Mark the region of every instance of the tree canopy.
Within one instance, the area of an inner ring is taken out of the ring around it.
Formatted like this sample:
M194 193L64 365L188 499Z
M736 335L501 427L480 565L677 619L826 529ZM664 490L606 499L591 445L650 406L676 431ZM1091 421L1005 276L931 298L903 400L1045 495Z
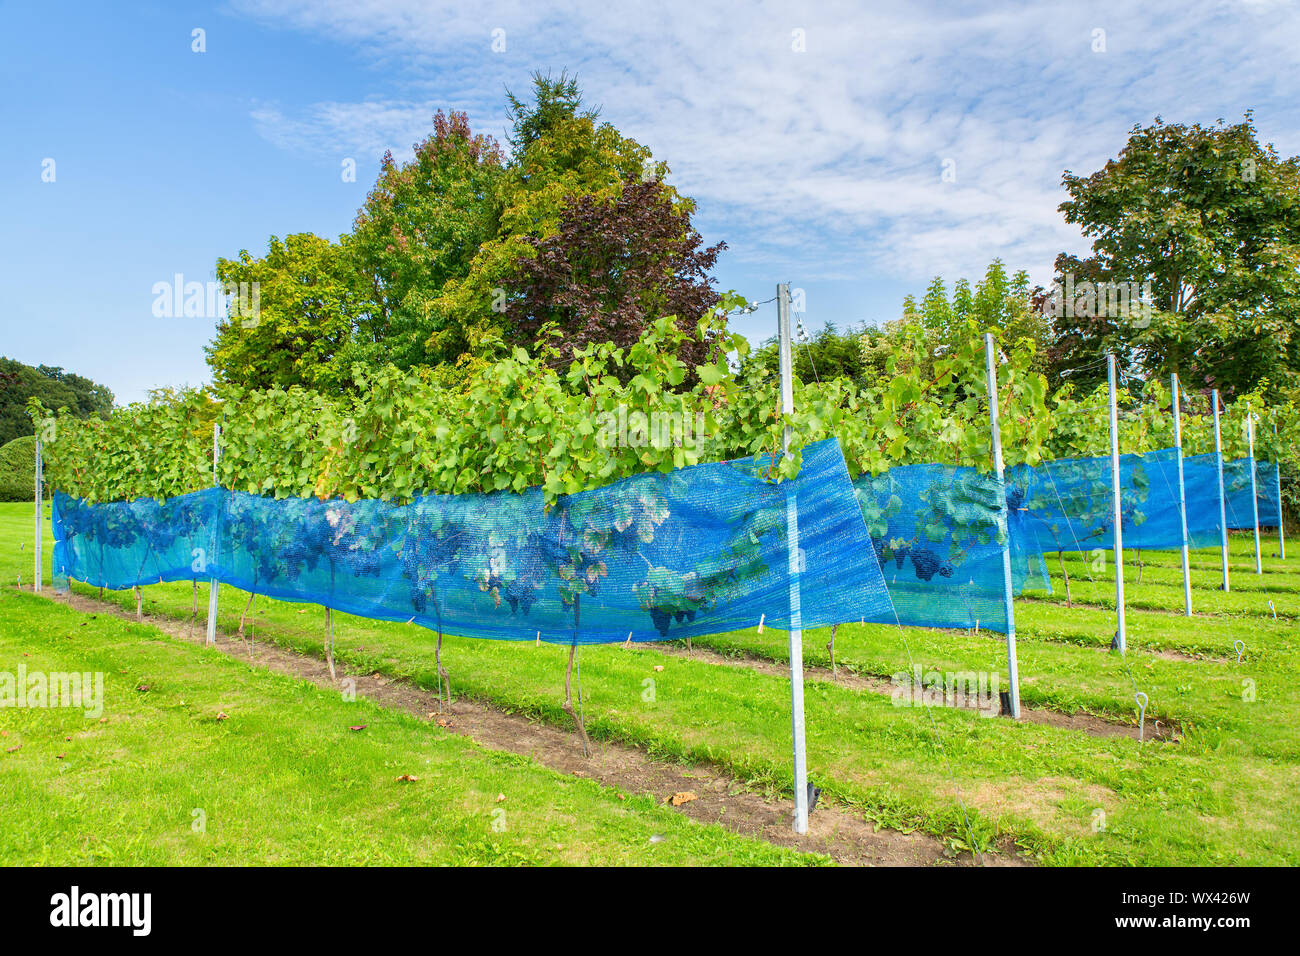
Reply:
M652 163L651 152L584 107L576 77L535 74L530 102L507 91L512 151L509 155L493 137L473 130L464 112L435 113L432 132L402 164L386 154L378 178L350 231L336 243L304 232L270 240L265 257L245 252L217 262L218 277L232 290L240 282L260 284L261 316L225 319L207 352L218 381L250 387L301 386L333 391L353 388L356 374L390 365L462 382L464 368L502 356L514 345L534 346L548 323L556 326L570 349L586 342L634 343L655 319L672 314L687 329L718 301L710 272L724 243L706 247L690 221L695 205L663 180L668 166Z
M34 434L33 423L27 411L27 403L30 398L38 398L45 407L55 411L65 406L74 417L83 418L93 415L106 416L113 408L114 396L110 389L85 377L65 371L61 368L42 365L33 367L12 359L0 357L0 446L20 437Z
M1300 157L1280 158L1273 146L1259 144L1250 112L1240 124L1208 126L1156 123L1134 129L1119 156L1088 177L1066 171L1062 180L1071 198L1060 206L1067 222L1078 224L1093 241L1091 256L1081 260L1063 255L1057 259L1058 275L1072 273L1075 281L1151 283L1153 313L1136 321L1128 314L1073 315L1058 321L1054 362L1058 373L1094 363L1099 350L1122 350L1131 366L1148 375L1176 372L1192 387L1216 387L1228 394L1244 393L1266 382L1273 395L1300 385Z

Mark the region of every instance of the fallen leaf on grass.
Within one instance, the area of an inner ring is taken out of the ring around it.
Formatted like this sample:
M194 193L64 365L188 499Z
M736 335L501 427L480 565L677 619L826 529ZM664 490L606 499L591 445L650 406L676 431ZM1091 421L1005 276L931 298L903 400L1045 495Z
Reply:
M418 776L410 774L403 774L396 778L397 782L415 782L419 780Z
M361 725L357 725L349 726L349 730L354 732L364 730L368 725L363 724Z
M697 794L692 791L684 791L676 793L667 800L675 807L683 804L698 799Z
M654 672L662 672L664 669L664 665L654 665Z
M21 749L21 744L10 747L5 750L8 753L12 753L17 751Z
M223 712L219 711L214 720L221 721L229 719L227 715Z
M506 797L503 793L499 793L496 798L496 802L500 803L505 801Z
M139 692L148 692L151 688L147 685L142 684L142 685L137 686L136 691Z

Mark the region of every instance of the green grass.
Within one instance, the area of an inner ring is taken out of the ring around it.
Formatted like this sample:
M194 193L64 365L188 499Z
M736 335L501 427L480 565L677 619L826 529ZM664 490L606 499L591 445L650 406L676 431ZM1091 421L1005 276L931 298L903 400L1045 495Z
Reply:
M717 825L699 825L642 795L625 798L590 781L561 775L517 756L489 751L412 717L242 664L220 652L198 649L147 627L104 616L90 620L63 605L0 589L0 670L101 672L104 680L103 719L88 718L81 708L0 708L0 830L0 865L601 864L605 865L796 864L825 861L733 834ZM203 813L203 832L196 832L197 811Z
M952 840L969 840L953 787L955 777L981 847L1017 843L1048 864L1294 864L1300 861L1299 751L1294 730L1300 717L1298 625L1289 615L1274 621L1252 604L1213 604L1214 592L1198 587L1196 607L1218 611L1191 619L1159 610L1131 609L1128 662L1105 651L1115 624L1103 605L1068 608L1054 600L1017 602L1022 693L1025 704L1133 721L1133 685L1151 696L1147 715L1183 724L1181 743L1148 743L937 708L901 708L873 692L814 680L807 687L809 769L829 797L887 826L921 829ZM789 682L773 674L664 654L653 647L586 647L580 651L587 728L596 736L632 744L662 757L709 761L758 785L789 790ZM443 654L456 693L560 725L565 648L447 638ZM422 628L334 615L337 656L359 666L434 688L433 636ZM905 635L917 664L948 670L1006 671L1002 636L910 628ZM910 666L901 631L895 628L851 625L838 628L838 662L862 673L889 676ZM258 638L319 655L325 638L320 608L258 599ZM696 641L730 654L785 660L786 636L767 628ZM29 510L0 511L0 575L17 570L16 541L31 534ZM189 584L152 585L145 591L148 612L189 617ZM224 588L219 623L233 630L246 595ZM1175 592L1181 610L1181 586L1145 580L1129 587L1133 598ZM827 663L825 629L804 635L808 663ZM1280 580L1300 573L1300 561L1289 559ZM1241 665L1231 647L1238 638L1248 646ZM1244 700L1243 681L1254 681L1255 701ZM1105 829L1093 832L1098 809L1105 813ZM127 592L110 596L125 606L132 602ZM1169 659L1169 651L1202 659ZM1218 554L1202 552L1202 567Z

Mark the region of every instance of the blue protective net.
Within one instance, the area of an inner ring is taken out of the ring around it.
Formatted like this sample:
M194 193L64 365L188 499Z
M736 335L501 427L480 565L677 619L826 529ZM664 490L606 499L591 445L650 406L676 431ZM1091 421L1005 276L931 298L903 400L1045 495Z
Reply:
M805 447L800 477L778 485L764 479L771 462L747 460L637 476L561 499L547 512L541 492L425 496L403 506L375 500L272 499L214 488L169 500L87 504L57 492L54 499L55 574L116 589L165 581L212 578L248 591L291 601L309 601L370 618L407 621L469 637L587 643L675 639L752 627L762 619L776 628L789 629L792 603L787 530L788 508L797 515L802 568L797 573L803 627L820 627L864 617L893 620L889 597L836 440Z
M1247 458L1228 462L1224 465L1225 506L1228 529L1253 529L1255 520L1250 491L1250 472L1252 459ZM1260 527L1277 527L1280 523L1279 478L1276 465L1261 461L1255 461L1256 481L1256 500L1258 507L1258 519Z
M852 482L900 624L1006 631L999 485L995 477L969 468L925 464L895 467L877 476L863 474ZM1111 464L1109 456L1053 461L1008 469L1005 481L1006 521L1009 528L1013 594L1028 588L1052 589L1042 555L1057 551L1082 552L1113 547ZM1184 542L1179 504L1177 451L1169 449L1120 456L1121 512L1124 545L1129 548L1173 549ZM1217 456L1206 454L1182 459L1188 542L1194 548L1217 546L1221 540ZM1228 529L1253 527L1248 460L1224 463L1225 509ZM1256 468L1260 526L1278 523L1277 468L1261 462Z
M1110 457L1059 460L1014 468L1009 476L1010 484L1022 490L1029 519L1025 530L1037 539L1036 547L1042 551L1082 551L1113 548L1113 499ZM1183 536L1178 494L1177 451L1169 449L1143 454L1120 455L1120 492L1123 544L1132 548L1174 548L1182 545ZM1206 463L1194 458L1184 459L1184 485L1188 509L1188 536L1207 544L1218 539L1217 479L1212 454Z
M1013 468L1008 473L1009 494L1021 493L1029 519L1022 530L1033 538L1023 546L1026 550L1053 551L1085 551L1114 547L1110 457L1066 459ZM1183 540L1182 516L1179 508L1177 450L1166 449L1142 454L1120 455L1121 511L1123 542L1127 548L1169 549L1181 547ZM1183 458L1183 472L1188 544L1192 548L1215 547L1221 542L1217 458L1213 453ZM1252 527L1248 460L1224 463L1225 507L1228 528ZM1259 465L1260 524L1276 523L1277 509L1275 468Z
M1013 591L1051 588L1043 553L1113 548L1110 457L1059 460L1008 469L1004 490L995 477L966 467L916 464L850 480L837 442L830 440L807 447L800 478L776 486L762 477L770 462L729 462L641 476L564 498L547 513L540 493L428 496L401 507L377 500L272 499L214 489L171 499L93 505L55 495L55 573L113 588L210 576L248 591L294 601L311 601L367 617L403 620L475 637L593 642L679 638L750 627L762 619L781 629L791 624L786 503L796 506L804 566L800 579L803 627L819 627L852 620L1005 631L1003 544L1009 536ZM1175 449L1120 456L1123 539L1128 548L1171 549L1183 544ZM1190 547L1216 547L1220 539L1217 457L1209 453L1182 459ZM1249 458L1224 463L1225 512L1230 530L1254 527ZM1255 463L1259 524L1278 525L1277 467Z
M1046 573L1040 554L1023 546L1029 539L1022 531L1024 516L1012 492L1006 500L996 476L967 467L920 464L896 467L877 475L863 474L852 483L893 603L893 615L866 619L915 626L982 628L1005 633L1007 626L1004 593L1003 546L1009 521L1014 592L1018 592L1030 582L1045 587Z

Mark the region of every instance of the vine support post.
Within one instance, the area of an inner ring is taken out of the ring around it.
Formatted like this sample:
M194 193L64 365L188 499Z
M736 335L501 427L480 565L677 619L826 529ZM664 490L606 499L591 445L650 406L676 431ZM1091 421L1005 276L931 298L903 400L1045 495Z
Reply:
M1226 495L1224 478L1218 389L1213 389L1212 394L1214 437L1214 443L1217 471L1221 541L1222 588L1225 593L1230 591L1228 532L1226 524Z
M1117 377L1114 353L1107 353L1107 364L1109 391L1109 421L1112 495L1113 554L1115 568L1117 628L1113 646L1123 655L1126 651L1126 633L1123 554L1122 510L1117 400Z
M789 658L790 662L794 803L793 829L796 834L806 834L808 830L809 802L807 775L803 677L800 578L800 558L797 499L791 483L785 483L789 593ZM788 282L777 285L777 306L782 414L787 421L783 435L782 456L789 454L791 431L788 422L794 411L790 322L790 296Z
M1192 616L1192 602L1190 578L1188 529L1181 434L1181 423L1179 393L1179 382L1177 373L1172 373L1170 378L1171 382L1171 396L1177 469L1178 499L1181 528L1181 564L1184 590L1185 616Z
M1284 561L1285 555L1283 504L1281 492L1280 463L1275 460L1275 478L1277 489L1278 523L1279 549L1279 558ZM1278 433L1277 424L1275 419L1273 426L1275 439Z
M580 629L580 594L575 594L573 599L574 615L574 628L565 677L565 699L563 708L573 720L579 732L585 757L589 758L591 750L583 716L580 670L580 661L578 665L578 708L575 712L572 700L572 678L577 652Z
M1257 574L1262 574L1262 561L1260 537L1256 473L1257 469L1254 448L1254 417L1249 403L1247 403L1247 430L1248 452L1250 463L1250 480L1256 565Z
M34 593L41 593L43 581L43 448L41 438L37 435L35 443L34 477L35 499L34 530L34 564L33 587Z
M332 615L330 606L324 608L325 614L326 636L325 648L326 652L326 660L330 676L332 682L337 683L337 676L334 662L332 628Z
M206 644L213 647L216 642L216 628L219 598L219 584L215 576L210 576L210 584L206 632ZM217 469L220 457L220 437L221 429L218 423L213 424L213 487L218 486ZM211 552L208 557L208 563L211 567L217 561L220 530L220 521L216 521L213 528Z
M1020 703L1013 594L1009 513L1006 497L1004 469L999 418L999 408L994 341L991 333L985 333L984 339L992 456L1001 502L1003 585L1004 610L1006 619L1006 638L1010 708L1010 717L1020 719Z

